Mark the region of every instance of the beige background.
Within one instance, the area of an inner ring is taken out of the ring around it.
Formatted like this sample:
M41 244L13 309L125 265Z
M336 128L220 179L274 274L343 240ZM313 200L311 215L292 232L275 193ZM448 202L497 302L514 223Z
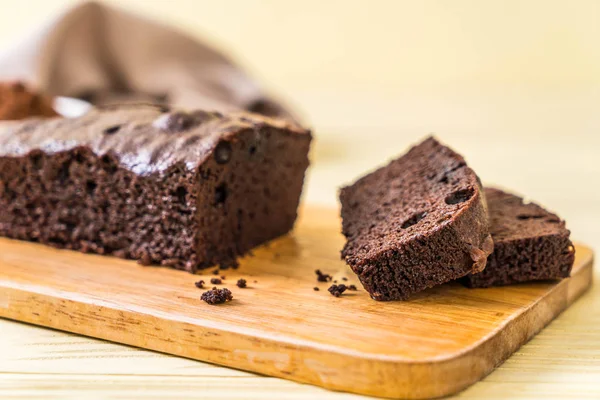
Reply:
M553 1L488 1L466 0L443 1L225 0L129 0L110 2L161 19L200 36L227 50L272 90L298 108L314 127L317 137L310 180L305 196L306 202L336 205L336 188L399 153L421 137L432 132L464 154L485 182L501 185L523 193L560 213L568 222L574 238L600 249L600 0ZM161 396L171 392L179 396L202 397L220 394L228 398L259 398L270 395L274 398L343 397L306 386L90 340L0 320L0 396L38 396L48 392L62 399L68 395ZM463 393L463 397L600 398L600 292L595 289L484 381ZM65 5L77 2L64 0L0 0L0 45L5 45Z

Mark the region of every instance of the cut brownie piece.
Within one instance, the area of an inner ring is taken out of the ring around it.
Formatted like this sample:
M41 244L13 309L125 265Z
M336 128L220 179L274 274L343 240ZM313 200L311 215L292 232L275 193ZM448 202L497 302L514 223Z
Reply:
M486 267L482 272L464 277L461 281L468 287L477 288L504 285L535 280L554 279L561 279L569 276L574 260L574 248L569 238L571 232L565 227L565 223L556 215L533 203L525 203L522 198L493 188L486 188L485 192L489 209L490 229L494 243L494 251L488 258Z
M308 160L311 133L288 122L246 113L226 115L202 111L188 112L172 112L160 107L136 105L95 110L80 118L7 122L0 124L0 235L48 244L57 247L137 259L143 264L159 264L190 271L216 264L229 265L253 247L288 232L293 226Z
M488 255L493 251L493 244L489 231L486 204L479 179L461 156L432 138L428 138L401 157L341 190L340 198L342 206L343 232L348 240L341 254L374 300L407 299L411 294L483 269Z

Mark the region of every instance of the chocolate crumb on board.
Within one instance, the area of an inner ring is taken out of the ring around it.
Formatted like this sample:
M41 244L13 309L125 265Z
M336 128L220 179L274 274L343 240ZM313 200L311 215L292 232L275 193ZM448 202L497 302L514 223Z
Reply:
M344 281L348 281L348 279L349 278L345 277L340 278Z
M352 284L348 286L347 289L353 291L357 291L357 287L353 284Z
M195 282L195 286L198 288L204 288L204 284L205 282L204 280L200 280L200 281Z
M333 283L337 284L338 281L336 280L334 280Z
M333 296L338 297L347 289L346 285L342 284L338 284L340 285L331 285L328 289L328 290Z
M328 282L332 280L332 279L331 275L322 273L318 268L315 272L317 276L317 280L320 282Z
M230 290L226 288L220 289L214 288L210 290L205 292L201 296L201 300L202 300L211 305L220 304L224 303L227 301L231 301L233 298L232 294Z
M210 282L212 283L210 284L220 284L222 283L221 279L217 278L211 278Z
M247 281L244 279L239 279L236 284L239 288L246 288L247 286Z
M219 269L216 269L212 271L212 274L215 275L219 275Z
M222 277L221 275L221 279L224 280L227 278L223 275Z
M321 290L317 287L314 287L313 289L314 291L318 291Z

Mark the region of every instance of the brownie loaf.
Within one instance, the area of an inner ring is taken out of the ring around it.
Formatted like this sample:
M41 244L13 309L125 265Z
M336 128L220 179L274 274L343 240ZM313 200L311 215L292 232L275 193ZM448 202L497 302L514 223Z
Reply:
M157 264L190 271L218 264L225 267L235 264L237 256L243 255L255 246L288 232L293 226L308 160L311 133L287 122L247 113L225 115L203 111L177 112L158 107L137 105L116 107L93 111L77 119L30 120L0 124L0 236L38 242L58 247L140 260L141 264Z
M57 115L52 106L51 100L39 93L28 90L24 84L20 82L4 82L0 84L0 120L18 120L36 116L39 117L52 117Z
M486 188L485 192L489 209L490 229L494 243L494 251L488 258L486 267L482 272L464 277L461 281L468 287L477 288L511 284L526 281L564 278L569 276L574 260L574 248L569 238L571 232L565 228L565 223L558 216L533 203L525 203L522 198L496 189Z
M341 254L374 300L406 299L414 293L483 269L488 255L493 251L493 244L489 231L486 204L479 179L461 156L432 138L428 138L401 157L341 190L340 198L342 206L343 233L348 240Z

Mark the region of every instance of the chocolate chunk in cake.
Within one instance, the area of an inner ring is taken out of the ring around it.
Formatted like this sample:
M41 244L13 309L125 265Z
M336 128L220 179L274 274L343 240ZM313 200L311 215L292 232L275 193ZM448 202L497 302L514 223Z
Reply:
M202 300L211 305L220 304L233 300L233 296L230 290L226 288L220 289L214 288L205 292L201 296L201 300Z
M565 226L565 222L556 215L533 203L524 202L522 198L496 189L486 188L485 192L489 209L490 229L494 243L494 251L488 258L486 267L482 272L464 277L461 282L469 287L476 288L504 285L535 280L560 279L569 276L574 260L574 248L569 238L570 232Z
M310 133L287 122L245 113L225 115L203 111L163 113L161 107L136 105L110 108L93 111L80 118L0 122L0 236L49 244L56 247L136 259L143 264L158 264L192 272L213 265L233 266L237 257L246 254L253 247L286 233L293 227L308 159Z
M408 299L412 294L481 270L485 267L487 257L494 248L489 231L486 204L479 179L461 156L432 138L428 138L404 155L385 166L365 176L350 186L343 188L340 195L342 207L343 229L347 242L342 251L342 256L359 278L365 288L374 300L385 300Z
M340 297L347 289L346 285L342 284L336 285L334 284L329 287L328 290L332 295L336 297Z
M53 117L58 115L54 110L52 106L52 102L50 98L29 89L21 82L0 82L0 120L19 120L31 117Z
M213 284L222 284L222 280L219 278L211 278L210 283Z
M246 280L242 278L243 279L239 279L236 284L239 288L246 288L247 286L247 282Z

